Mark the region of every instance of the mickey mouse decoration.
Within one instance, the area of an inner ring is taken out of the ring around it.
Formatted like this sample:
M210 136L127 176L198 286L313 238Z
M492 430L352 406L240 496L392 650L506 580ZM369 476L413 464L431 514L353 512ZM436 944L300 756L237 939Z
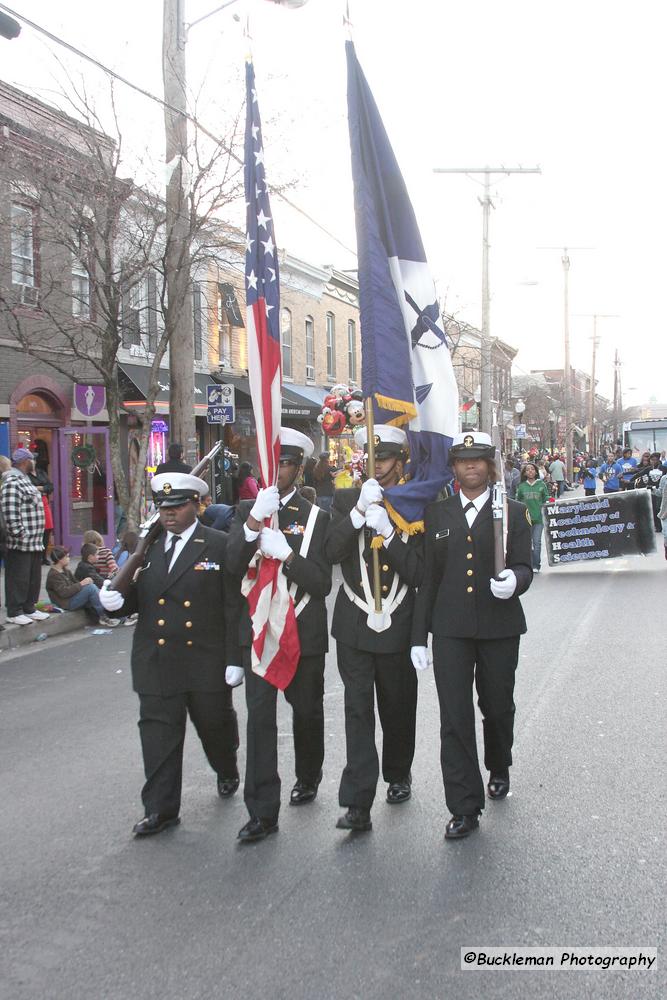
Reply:
M355 428L364 422L365 414L362 391L343 384L335 384L324 399L321 412L317 419L322 425L322 429L327 436L339 436L346 430Z

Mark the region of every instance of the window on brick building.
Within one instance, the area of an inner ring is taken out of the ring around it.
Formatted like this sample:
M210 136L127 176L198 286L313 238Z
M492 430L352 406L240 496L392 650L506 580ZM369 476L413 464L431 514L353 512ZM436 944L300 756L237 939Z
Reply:
M348 375L350 382L356 382L357 376L356 345L356 325L354 320L348 320Z
M305 337L306 359L306 380L315 380L315 354L314 325L313 318L309 316L305 318Z
M336 381L336 363L335 340L335 315L329 311L326 315L326 343L327 365L327 378L332 381Z
M37 268L35 240L35 212L30 206L13 202L11 209L11 255L12 283L26 288L36 288L38 284L37 279Z
M218 346L220 363L225 366L231 368L232 360L232 339L231 328L225 307L226 297L222 288L218 285L217 300L217 313L218 335L219 344Z
M292 315L290 309L284 308L281 311L281 320L280 329L282 356L282 373L284 377L292 378L293 374L292 363Z

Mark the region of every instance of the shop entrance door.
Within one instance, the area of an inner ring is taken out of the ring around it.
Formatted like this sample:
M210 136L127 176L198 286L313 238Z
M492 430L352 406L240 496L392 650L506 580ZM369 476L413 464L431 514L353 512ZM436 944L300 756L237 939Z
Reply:
M66 427L60 430L60 457L62 522L63 544L71 550L73 556L78 555L85 532L92 529L98 532L104 538L105 544L110 546L115 542L113 478L111 470L108 428Z

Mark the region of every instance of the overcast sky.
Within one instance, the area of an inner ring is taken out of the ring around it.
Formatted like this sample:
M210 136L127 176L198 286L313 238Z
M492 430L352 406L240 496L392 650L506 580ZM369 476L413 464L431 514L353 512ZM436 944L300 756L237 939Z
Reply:
M663 183L666 79L664 6L654 0L562 0L557 4L533 0L349 0L354 41L410 191L434 275L449 312L479 327L481 319L481 186L468 176L434 175L434 166L542 166L542 176L518 175L495 180L491 233L491 332L519 349L517 371L563 366L563 309L561 253L536 248L571 246L570 301L573 365L590 370L592 313L619 315L598 322L600 390L612 395L614 349L620 349L625 405L666 397L664 349L665 201ZM247 0L217 14L190 32L187 53L189 82L200 120L217 134L243 102L244 38L233 13L248 9L269 176L272 180L296 182L289 196L351 248L355 247L346 110L344 0L312 0L298 11L283 10L263 0ZM162 0L118 0L112 5L80 0L16 0L9 5L153 92L160 93ZM51 101L63 76L51 53L102 92L103 75L26 29L17 41L0 41L0 75L7 81ZM275 198L272 206L279 245L312 262L354 268L354 258ZM127 143L153 143L156 160L161 154L160 109L129 91L119 101ZM188 22L219 6L223 0L185 0Z

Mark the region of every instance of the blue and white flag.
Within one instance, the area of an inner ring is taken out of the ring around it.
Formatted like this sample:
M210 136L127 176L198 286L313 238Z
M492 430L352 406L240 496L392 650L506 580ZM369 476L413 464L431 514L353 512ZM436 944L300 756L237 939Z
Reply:
M451 477L447 457L452 438L458 431L458 393L448 345L440 320L437 295L408 193L373 97L351 42L347 42L348 108L358 250L362 355L362 390L366 398L373 398L376 422L402 425L407 432L410 446L409 481L385 491L390 512L399 526L411 531L420 530L425 505L435 499L442 486Z

